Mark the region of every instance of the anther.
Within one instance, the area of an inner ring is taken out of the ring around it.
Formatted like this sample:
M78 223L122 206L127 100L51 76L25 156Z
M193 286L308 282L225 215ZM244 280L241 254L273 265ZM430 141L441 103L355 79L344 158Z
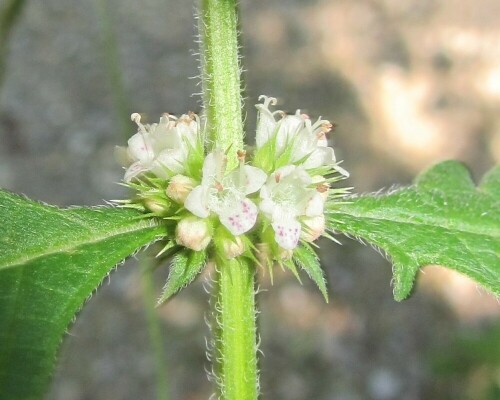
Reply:
M329 187L328 183L322 183L316 186L316 190L320 193L324 193L328 191Z
M224 191L222 190L224 189L222 184L220 182L216 182L215 185L214 185L218 192Z
M246 155L246 151L244 150L238 150L237 152L238 160L242 163L246 162L245 161Z

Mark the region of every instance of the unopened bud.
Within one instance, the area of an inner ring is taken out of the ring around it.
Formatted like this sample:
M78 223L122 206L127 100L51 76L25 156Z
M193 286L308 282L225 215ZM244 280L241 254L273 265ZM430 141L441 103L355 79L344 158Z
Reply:
M185 218L181 219L177 225L176 230L176 241L178 244L193 250L198 251L204 250L210 242L212 237L210 227L207 220L192 216Z
M183 205L187 197L193 188L197 184L192 178L182 175L176 175L171 178L166 190L167 196L176 202Z
M170 207L170 203L169 205L167 199L161 200L163 199L145 198L143 201L144 207L149 211L157 215L167 215L169 211Z
M302 239L308 242L312 242L319 238L323 234L325 230L325 218L323 214L318 216L305 218L302 220L303 228L301 234Z
M229 259L231 259L241 255L245 250L245 245L243 241L240 237L236 236L236 237L230 239L226 237L222 242L222 250L225 256Z

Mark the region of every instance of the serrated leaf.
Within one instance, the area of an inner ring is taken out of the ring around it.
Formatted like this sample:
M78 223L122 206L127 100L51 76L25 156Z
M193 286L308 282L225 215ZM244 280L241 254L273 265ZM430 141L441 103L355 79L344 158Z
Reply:
M158 302L160 304L167 300L181 289L191 283L198 274L204 267L206 260L206 251L200 251L199 252L188 250L184 250L180 252L173 258L168 279Z
M320 290L324 297L326 302L328 302L328 295L327 291L326 280L318 258L316 254L312 248L305 243L303 243L294 250L294 262L306 272L309 277L313 280Z
M109 207L60 209L56 207L44 205L5 191L0 191L0 219L1 223L0 248L0 398L12 400L40 399L47 385L61 340L70 322L83 303L115 266L132 253L154 240L163 233L163 228L151 221L137 218L140 214L136 211Z
M286 260L280 260L279 263L283 270L284 268L285 267L291 271L300 284L302 284L302 282L300 276L298 272L295 264L292 259L288 259Z
M465 166L455 161L447 161L437 165L419 176L414 186L383 195L367 195L349 199L350 203L331 207L328 212L329 229L341 232L363 239L384 250L393 261L394 285L394 295L397 300L404 300L410 293L417 273L420 267L431 264L445 266L467 275L497 295L500 295L500 166L495 168L487 174L479 187L475 187Z

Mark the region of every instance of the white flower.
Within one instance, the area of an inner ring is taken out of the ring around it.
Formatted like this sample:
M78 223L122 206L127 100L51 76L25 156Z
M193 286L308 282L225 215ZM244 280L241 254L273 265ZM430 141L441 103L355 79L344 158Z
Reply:
M260 192L261 201L260 206L261 211L271 220L271 224L275 233L275 241L284 249L289 250L293 249L297 246L301 233L302 227L300 221L305 218L319 217L323 216L324 199L318 191L314 188L309 188L312 183L312 179L302 166L290 165L280 168L270 175Z
M207 218L211 212L217 214L221 223L234 235L240 235L251 229L255 224L258 212L257 206L246 196L259 190L266 180L266 174L258 168L246 165L242 162L238 168L226 175L226 157L223 152L216 150L206 156L203 167L201 184L193 189L188 196L184 204L185 208L195 215L201 218Z
M256 139L257 148L261 148L270 140L275 140L275 154L272 156L278 157L284 153L287 147L292 146L290 160L291 163L299 163L307 169L310 169L326 165L332 166L340 172L345 170L336 167L336 160L333 148L328 146L326 135L332 128L332 124L328 121L319 119L314 125L306 114L301 114L299 109L294 115L287 115L281 111L277 111L271 112L268 106L276 104L276 99L271 97L263 96L259 96L265 103L256 105L259 112ZM276 119L276 115L281 118Z
M159 178L167 179L172 175L184 172L184 164L189 151L189 146L195 146L198 136L199 123L196 114L183 115L178 119L167 114L163 115L158 124L144 125L140 122L141 118L139 114L135 113L130 117L138 126L138 132L129 139L127 148L117 147L115 151L115 155L119 162L128 168L125 173L124 180L129 182L142 173L151 172Z

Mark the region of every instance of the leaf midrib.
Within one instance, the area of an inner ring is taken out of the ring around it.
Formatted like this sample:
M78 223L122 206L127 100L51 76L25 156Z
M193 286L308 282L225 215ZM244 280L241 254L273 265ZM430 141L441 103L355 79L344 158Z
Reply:
M412 216L418 215L423 216L432 220L432 223L416 222L411 221L411 216L405 219L392 217L391 218L377 217L368 217L366 213L354 213L343 210L335 211L329 210L327 213L331 215L336 214L336 215L343 214L362 220L382 221L386 222L409 225L434 228L437 227L441 228L447 231L453 231L468 234L480 235L500 239L500 230L488 229L487 233L484 230L484 224L480 226L483 230L472 229L475 226L468 223L462 223L470 230L466 230L459 228L455 225L447 225L443 224L444 219L421 214L412 214Z
M83 240L75 241L74 240L69 243L52 247L41 252L37 252L26 256L14 258L6 263L0 265L0 271L5 269L23 265L42 257L49 256L59 253L66 253L79 248L85 245L96 244L104 241L110 238L133 232L139 232L151 228L160 226L152 220L146 223L142 220L137 224L124 227L105 232L95 236L83 238Z

